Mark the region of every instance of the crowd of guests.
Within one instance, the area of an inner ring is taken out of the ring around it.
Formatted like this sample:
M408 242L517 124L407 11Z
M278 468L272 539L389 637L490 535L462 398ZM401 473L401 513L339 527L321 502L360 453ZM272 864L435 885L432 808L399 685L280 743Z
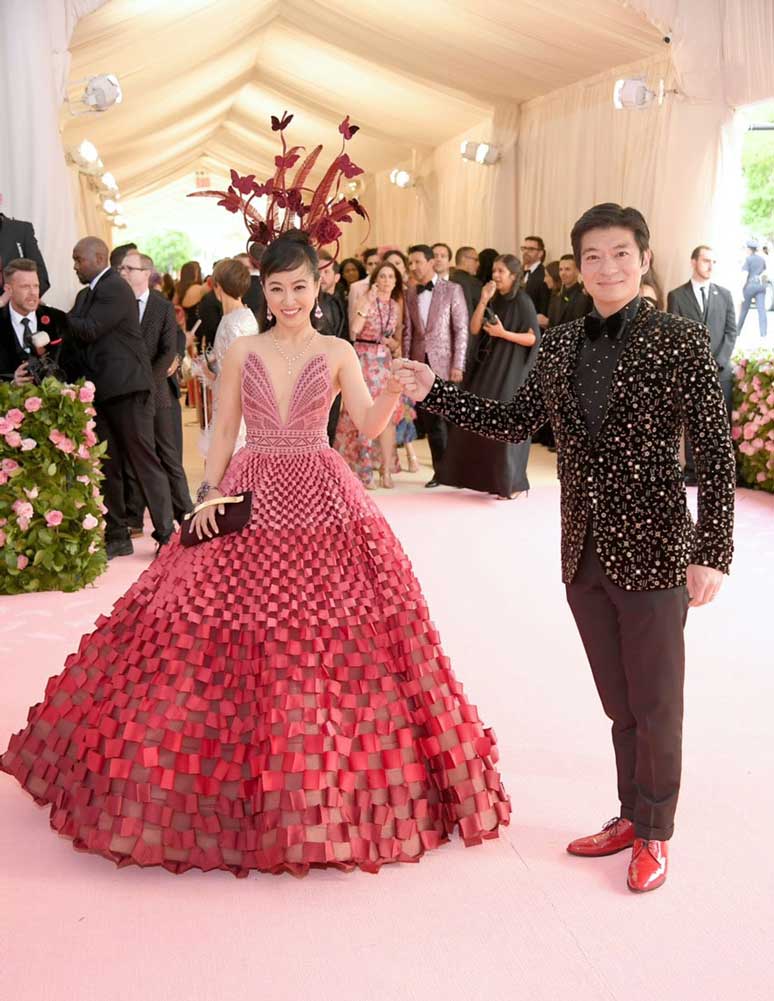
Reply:
M152 259L131 242L112 249L93 236L79 241L73 252L74 269L84 287L68 314L40 303L50 281L30 224L0 216L0 269L5 261L0 302L0 377L22 383L31 379L28 369L40 323L59 347L50 350L64 378L89 377L96 386L97 432L109 444L105 465L106 540L109 557L132 553L132 535L142 533L145 509L149 510L157 543L163 546L192 504L184 470L181 399L199 407L205 453L209 429L217 418L218 376L226 351L235 338L256 333L267 324L258 249L220 260L206 279L197 261L184 263L177 280L156 270ZM352 341L371 393L378 396L388 379L392 359L398 356L429 363L437 374L489 399L508 401L526 380L547 329L584 317L592 308L572 252L549 261L544 239L535 235L524 237L518 255L464 245L455 250L443 242L368 248L339 262L321 252L321 290L313 321L320 332ZM338 398L332 404L328 437L366 487L392 489L398 472L420 470L413 443L420 436L428 439L433 469L427 488L445 484L511 499L528 490L527 466L530 441L515 446L447 427L446 421L400 398L388 428L374 442L360 434ZM749 244L742 309L737 326L731 293L711 282L714 259L711 248L700 244L691 255L689 280L666 297L652 265L639 290L656 307L704 322L709 329L719 377L730 410L732 381L731 356L737 334L753 302L757 305L761 336L766 336L765 259ZM549 425L535 439L549 447L554 446ZM696 481L688 442L686 481Z

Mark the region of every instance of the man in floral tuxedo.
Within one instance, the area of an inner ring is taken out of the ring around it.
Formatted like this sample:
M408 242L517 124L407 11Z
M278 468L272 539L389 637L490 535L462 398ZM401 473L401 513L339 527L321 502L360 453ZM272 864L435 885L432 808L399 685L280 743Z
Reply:
M587 210L572 229L572 249L595 307L589 315L546 331L532 375L509 404L483 400L437 378L427 365L405 360L395 365L408 393L429 409L465 429L503 441L522 441L549 419L556 438L561 496L563 581L605 713L611 719L618 778L619 814L598 833L572 841L567 850L575 856L600 857L632 848L626 883L634 891L650 891L664 884L680 782L684 664L683 630L688 608L712 602L731 563L735 468L727 416L707 329L696 321L659 312L639 296L640 279L650 265L649 230L639 211L607 202ZM698 485L698 520L695 526L689 514L678 455L680 438L684 430L694 444Z

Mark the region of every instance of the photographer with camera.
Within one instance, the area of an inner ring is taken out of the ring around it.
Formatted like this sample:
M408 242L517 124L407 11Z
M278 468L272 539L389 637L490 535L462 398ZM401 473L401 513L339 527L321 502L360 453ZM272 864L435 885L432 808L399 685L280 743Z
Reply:
M40 304L40 280L37 262L26 258L9 260L4 269L4 296L8 301L0 310L0 380L12 381L19 385L32 382L39 383L47 374L63 378L58 366L60 353L67 328L66 313Z
M492 271L493 279L484 286L470 322L471 340L463 385L465 389L483 398L505 402L510 401L525 381L536 359L540 338L538 316L532 299L521 287L523 268L516 255L502 254L495 259ZM490 493L502 499L509 499L530 488L526 470L531 440L514 444L487 439L456 427L450 427L446 451L438 473L439 483Z

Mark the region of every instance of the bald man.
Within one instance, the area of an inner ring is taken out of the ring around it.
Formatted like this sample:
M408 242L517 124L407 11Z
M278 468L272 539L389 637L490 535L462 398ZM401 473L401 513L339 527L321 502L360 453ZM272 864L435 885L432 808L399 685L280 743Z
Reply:
M155 450L153 378L149 356L140 328L139 305L129 285L109 265L109 252L105 243L97 237L86 237L78 242L73 251L74 269L79 280L86 287L80 292L68 317L69 328L78 346L78 374L90 379L95 385L96 429L100 439L107 442L107 457L103 463L105 504L107 508L105 538L108 558L131 554L133 549L126 517L122 471L124 460L131 463L145 497L154 527L153 537L160 546L167 542L173 531L173 516L169 483Z

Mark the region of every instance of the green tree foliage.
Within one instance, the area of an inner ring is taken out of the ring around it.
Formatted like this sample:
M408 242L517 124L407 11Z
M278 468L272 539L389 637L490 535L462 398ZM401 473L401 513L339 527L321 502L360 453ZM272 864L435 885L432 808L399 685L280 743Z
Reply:
M746 187L746 195L743 205L743 222L748 228L751 235L774 239L774 131L751 131L745 135L742 159L742 163ZM754 117L757 122L774 122L774 103L755 111Z
M171 272L178 273L182 265L187 261L196 259L195 249L189 236L181 231L168 230L157 233L144 235L132 238L142 252L147 253L153 260L156 268L160 273Z

